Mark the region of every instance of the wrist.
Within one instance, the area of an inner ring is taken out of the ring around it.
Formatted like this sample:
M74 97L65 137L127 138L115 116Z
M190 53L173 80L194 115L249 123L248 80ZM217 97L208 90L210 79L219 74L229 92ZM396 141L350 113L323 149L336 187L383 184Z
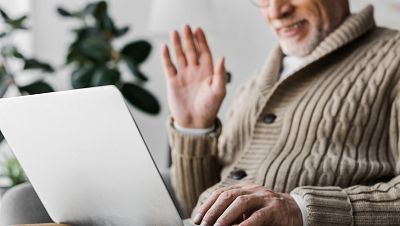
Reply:
M286 195L288 202L287 202L290 213L289 214L291 218L291 226L295 226L293 225L300 226L304 226L303 221L303 216L301 210L293 196L289 195Z
M209 133L215 130L215 123L212 127L206 128L202 129L204 128L198 129L200 128L189 128L183 127L177 123L175 122L174 121L173 125L176 130L180 132L192 135L204 135Z
M172 118L174 119L174 123L180 126L180 127L192 129L207 129L215 126L215 119L213 120L198 120L184 119L184 120L176 118Z

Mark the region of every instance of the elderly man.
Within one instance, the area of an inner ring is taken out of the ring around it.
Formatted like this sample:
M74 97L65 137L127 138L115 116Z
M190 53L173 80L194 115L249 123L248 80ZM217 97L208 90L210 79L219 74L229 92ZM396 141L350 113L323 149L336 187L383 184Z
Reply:
M216 117L226 92L225 58L220 58L215 65L203 31L184 26L183 37L176 31L170 33L177 62L172 62L167 44L162 47L162 58L167 78L168 96L171 115L168 126L172 150L174 183L181 205L188 211L194 210L192 215L196 224L222 226L236 224L243 226L256 225L325 225L400 225L400 80L400 32L376 27L371 6L356 14L350 14L349 0L256 0L264 17L278 38L280 45L274 49L260 72L240 88L223 126Z
M226 92L225 58L219 59L215 65L203 31L199 28L193 32L188 25L183 29L183 41L177 31L171 33L177 64L173 64L167 45L163 46L162 53L168 86L168 97L172 116L168 123L173 160L173 177L175 187L180 203L188 212L193 211L194 222L205 226L239 224L243 226L254 225L310 226L349 225L400 225L400 32L377 27L374 21L372 7L368 7L359 13L350 15L349 0L255 0L265 18L278 38L280 45L276 48L258 74L241 87L222 127L217 115ZM13 212L34 214L38 222L51 221L41 205L35 205L26 211L19 209ZM33 192L30 186L20 188ZM32 196L36 196L27 192L20 192Z

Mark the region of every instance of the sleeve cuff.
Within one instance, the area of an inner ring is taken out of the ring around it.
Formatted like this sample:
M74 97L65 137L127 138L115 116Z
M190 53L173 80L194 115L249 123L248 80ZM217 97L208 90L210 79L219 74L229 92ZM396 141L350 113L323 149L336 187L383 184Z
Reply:
M304 187L295 188L291 193L292 196L295 195L302 197L307 210L307 222L308 226L315 226L319 225L332 226L349 226L353 225L353 212L352 205L348 196L346 192L342 189L338 187L315 187L308 186Z
M173 125L176 130L180 132L185 133L192 135L197 136L205 135L211 132L215 129L215 125L211 126L213 127L205 128L189 128L183 127L178 124L175 122L174 121Z
M308 221L307 216L308 218L308 213L305 201L300 195L295 194L291 194L292 198L293 198L300 209L302 216L302 218L303 226L308 226Z
M170 144L173 152L179 155L184 157L199 158L213 156L218 156L218 139L221 133L222 129L221 123L218 118L215 123L215 127L212 131L205 134L197 135L183 132L175 128L173 120L171 116L167 123L167 128Z

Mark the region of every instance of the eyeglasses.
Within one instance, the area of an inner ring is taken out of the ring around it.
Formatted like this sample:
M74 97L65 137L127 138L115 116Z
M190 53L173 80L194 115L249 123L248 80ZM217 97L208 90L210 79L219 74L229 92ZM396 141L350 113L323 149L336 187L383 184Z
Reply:
M252 4L253 4L258 7L265 8L269 6L269 0L250 0Z

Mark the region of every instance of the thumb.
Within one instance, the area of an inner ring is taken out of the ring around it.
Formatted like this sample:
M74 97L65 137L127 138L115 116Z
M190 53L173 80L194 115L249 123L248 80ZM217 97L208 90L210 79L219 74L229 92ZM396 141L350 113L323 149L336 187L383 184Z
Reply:
M224 88L227 82L227 74L225 66L225 57L220 57L214 67L214 74L212 82L212 88L215 90L221 89L223 86Z

